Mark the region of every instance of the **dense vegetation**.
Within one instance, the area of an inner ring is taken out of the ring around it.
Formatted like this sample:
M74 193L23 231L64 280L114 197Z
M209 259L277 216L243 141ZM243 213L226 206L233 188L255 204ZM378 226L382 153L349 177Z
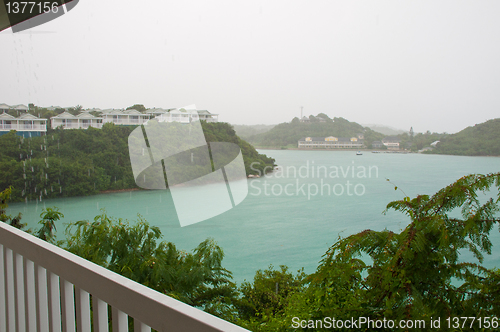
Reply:
M500 156L500 118L498 118L466 128L455 134L449 135L441 139L436 148L429 153L476 156Z
M116 126L111 123L106 123L102 129L89 128L85 130L81 129L63 130L64 129L49 130L46 136L29 138L22 138L12 131L0 137L0 144L2 152L0 156L0 190L13 186L12 201L41 199L59 197L90 195L109 190L117 190L137 188L131 169L128 147L128 137L135 127L129 126ZM247 174L254 174L258 168L262 173L264 167L274 165L274 159L258 153L252 146L238 137L230 125L226 123L209 123L201 122L207 142L230 142L235 143L241 148ZM254 162L253 170L249 167Z
M428 131L424 133L419 133L411 135L408 133L404 133L397 136L400 140L400 146L401 148L409 150L413 152L417 152L422 149L430 146L430 144L436 141L444 139L449 134L443 133L432 133Z
M480 331L497 329L500 325L500 271L482 266L484 254L491 254L493 246L488 236L494 227L499 225L500 173L485 175L469 175L442 189L432 196L420 195L412 199L408 197L389 203L386 210L401 211L409 220L408 226L400 232L367 230L338 240L327 250L315 273L307 275L300 271L294 275L284 266L257 271L253 282L245 282L238 287L231 281L231 273L222 267L223 251L211 238L203 242L191 253L179 251L172 243L162 242L160 231L140 218L134 225L107 216L104 212L91 222L81 221L68 226L68 238L58 244L62 247L141 283L254 331L287 331L292 329L327 330L348 330L339 327L348 322L352 330L367 331L376 330L399 331L398 325L401 321L413 323L416 330L469 330ZM42 212L38 236L51 241L55 223L62 216L55 207ZM15 225L15 217L5 216L4 209L10 193L6 190L0 194L0 215L2 220ZM472 252L475 261L462 261L459 255L465 251ZM468 317L465 322L455 317ZM485 191L493 198L485 198ZM438 318L441 326L436 326Z
M326 115L321 113L316 116L310 116L309 122L301 122L298 118L294 118L290 123L282 123L276 126L267 132L253 136L248 138L249 142L259 147L297 147L298 140L305 137L324 137L328 136L345 137L357 137L358 134L363 134L368 147L371 147L371 142L381 140L385 135L373 131L354 122L350 122L343 118L337 118L331 119Z
M258 125L234 125L233 123L233 127L237 135L245 140L255 135L266 132L272 129L276 125L262 125L264 124Z

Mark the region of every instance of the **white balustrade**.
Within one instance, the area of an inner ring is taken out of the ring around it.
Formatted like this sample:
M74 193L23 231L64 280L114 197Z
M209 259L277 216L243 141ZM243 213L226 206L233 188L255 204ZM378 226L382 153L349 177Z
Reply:
M113 332L128 331L129 316L133 318L135 332L149 332L152 328L158 331L248 331L242 328L181 302L133 281L4 223L0 221L0 331L13 332L47 332L90 332L92 325L95 332L109 331L108 305L111 307L111 323Z

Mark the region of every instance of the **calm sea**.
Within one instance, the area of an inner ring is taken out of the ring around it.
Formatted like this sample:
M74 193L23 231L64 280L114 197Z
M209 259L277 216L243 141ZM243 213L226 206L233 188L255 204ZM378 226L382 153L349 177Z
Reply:
M500 171L500 157L471 157L405 154L376 153L365 152L358 157L353 151L260 150L275 159L280 168L267 176L249 180L249 194L243 202L231 210L205 221L186 227L180 227L169 191L140 191L106 194L94 196L47 200L40 203L18 203L10 205L8 213L23 212L23 222L34 228L43 207L58 206L65 216L64 223L87 219L91 220L104 208L108 215L134 221L139 213L152 224L161 227L164 240L174 242L178 249L190 251L207 238L214 238L225 252L223 265L232 272L236 281L252 280L256 270L271 266L287 265L293 272L304 266L306 273L314 272L324 252L339 238L367 229L381 230L385 228L396 231L405 227L410 219L398 212L382 213L389 201L401 199L406 195L413 197L418 194L432 194L461 177L471 173L483 174ZM495 229L492 235L494 245L493 254L485 259L486 266L500 266L500 240L499 231ZM64 234L64 224L58 226L59 238ZM192 205L195 210L200 202L192 201ZM467 259L471 255L464 253L463 258Z

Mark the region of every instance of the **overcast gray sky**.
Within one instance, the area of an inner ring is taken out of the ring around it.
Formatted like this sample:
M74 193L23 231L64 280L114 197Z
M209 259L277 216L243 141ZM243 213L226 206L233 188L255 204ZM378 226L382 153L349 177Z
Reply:
M79 104L86 108L123 108L139 102L147 107L179 107L190 104L220 114L219 119L234 124L275 124L288 121L300 114L300 107L304 106L304 115L323 113L357 122L382 124L407 130L412 126L416 132L431 131L452 133L500 115L500 1L258 1L181 1L81 0L73 10L60 18L22 33L13 34L10 29L0 33L0 78L0 103L72 106Z

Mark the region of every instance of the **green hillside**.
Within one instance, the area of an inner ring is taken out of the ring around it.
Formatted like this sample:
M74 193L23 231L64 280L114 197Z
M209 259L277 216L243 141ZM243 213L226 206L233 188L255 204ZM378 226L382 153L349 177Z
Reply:
M59 128L54 130L49 129L46 136L29 138L22 138L12 131L0 137L1 152L0 157L0 191L12 186L12 201L30 200L60 197L91 195L110 190L125 190L138 188L133 177L128 148L128 138L135 126L116 126L111 123L106 123L101 130L96 128L64 130ZM241 148L247 174L255 174L256 170L263 171L264 167L274 165L274 159L258 153L250 144L240 139L228 123L209 123L201 122L207 142L230 142L235 143ZM249 167L254 162L253 169Z
M455 134L449 135L441 139L434 150L428 153L457 155L480 156L500 156L500 117L483 123L468 127Z
M262 125L264 124L258 125L237 125L233 124L233 128L238 136L243 139L247 139L249 137L257 135L268 131L272 129L275 125Z
M297 147L298 140L305 137L324 137L328 136L345 137L352 137L363 132L368 148L372 141L381 140L385 135L376 132L357 123L349 121L343 118L338 118L330 119L327 115L320 113L315 117L310 115L309 122L301 122L298 118L294 118L290 123L282 123L276 126L266 133L259 134L248 138L249 142L258 147Z

